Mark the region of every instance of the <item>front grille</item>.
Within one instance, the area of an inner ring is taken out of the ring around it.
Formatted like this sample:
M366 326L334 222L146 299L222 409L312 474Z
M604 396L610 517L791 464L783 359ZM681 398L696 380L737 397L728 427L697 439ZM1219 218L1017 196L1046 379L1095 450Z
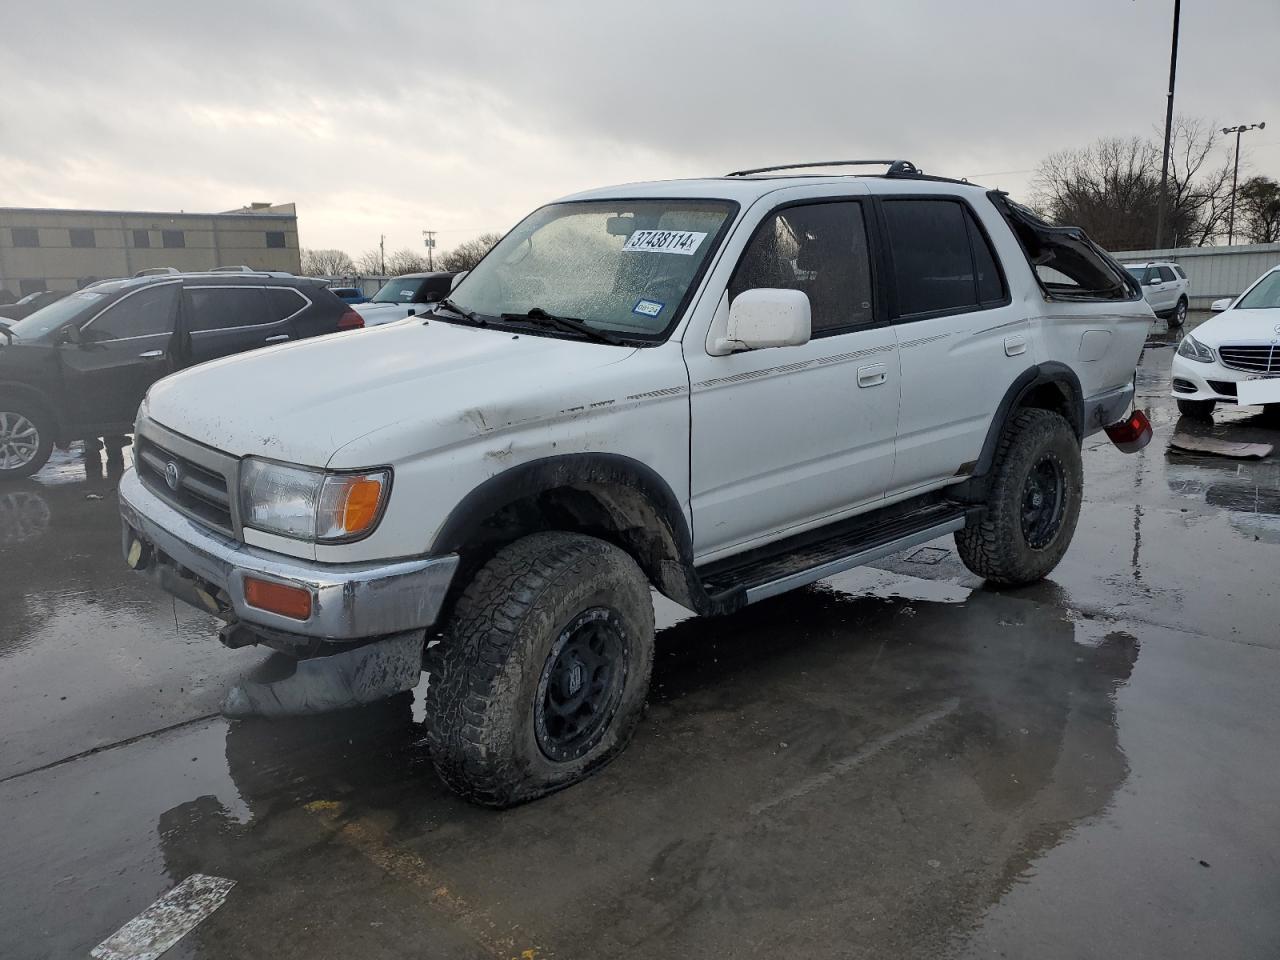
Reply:
M227 478L222 474L163 448L150 439L137 437L135 457L140 478L147 487L175 507L190 516L229 535L233 535L234 529ZM176 489L170 485L169 478L176 471Z
M1208 380L1207 384L1214 392L1220 395L1233 397L1237 397L1237 384L1233 382Z
M1218 348L1219 357L1224 366L1254 373L1280 373L1280 345L1224 345Z

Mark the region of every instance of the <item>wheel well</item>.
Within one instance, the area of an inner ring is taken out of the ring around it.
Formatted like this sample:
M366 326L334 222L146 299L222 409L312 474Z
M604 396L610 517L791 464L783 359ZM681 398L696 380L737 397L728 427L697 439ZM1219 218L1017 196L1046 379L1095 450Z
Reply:
M35 406L53 422L55 436L61 436L62 430L62 420L58 407L39 391L24 384L16 383L0 383L0 400L9 398Z
M1014 410L1029 408L1042 409L1058 413L1065 418L1079 438L1083 433L1080 405L1072 393L1071 387L1058 379L1036 384L1020 397Z

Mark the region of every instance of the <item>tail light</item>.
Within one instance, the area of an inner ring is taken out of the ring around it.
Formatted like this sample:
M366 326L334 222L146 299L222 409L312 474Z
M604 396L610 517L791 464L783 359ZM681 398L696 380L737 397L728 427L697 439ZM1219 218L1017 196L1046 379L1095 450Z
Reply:
M359 329L364 327L365 323L361 314L351 308L347 308L339 317L337 325L338 330L346 330Z
M1114 445L1124 453L1134 453L1144 448L1151 440L1153 431L1145 410L1137 409L1127 419L1106 427L1105 432Z

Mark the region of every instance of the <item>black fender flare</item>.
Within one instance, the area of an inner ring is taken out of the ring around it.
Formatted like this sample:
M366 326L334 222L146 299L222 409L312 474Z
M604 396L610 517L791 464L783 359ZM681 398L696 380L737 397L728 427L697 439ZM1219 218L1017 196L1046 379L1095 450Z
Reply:
M1007 424L1029 394L1038 387L1052 385L1060 389L1068 413L1067 418L1078 438L1084 438L1084 396L1078 377L1068 365L1057 361L1048 361L1027 368L1014 380L1001 399L990 425L979 456L970 473L971 480L980 480L988 475L993 467L1001 436ZM969 482L961 492L971 495L977 493Z
M693 567L693 550L691 534L681 502L666 480L647 464L625 455L606 453L572 453L536 459L510 467L479 484L452 509L431 542L429 555L457 553L479 537L486 521L508 507L553 491L574 490L587 492L603 503L620 529L638 531L626 545L651 581L668 597L699 612L708 609L708 600Z

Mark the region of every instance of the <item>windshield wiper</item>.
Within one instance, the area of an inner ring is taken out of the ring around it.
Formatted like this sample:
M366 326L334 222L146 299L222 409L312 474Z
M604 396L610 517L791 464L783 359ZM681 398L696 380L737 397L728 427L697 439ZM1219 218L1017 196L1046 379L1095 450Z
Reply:
M449 298L445 298L438 301L433 305L432 312L437 312L442 307L456 314L471 325L481 327L488 327L487 321L473 312L460 307Z
M552 314L540 307L534 307L522 314L510 313L501 314L502 320L531 322L540 326L556 328L565 331L574 332L594 340L614 345L620 345L624 342L613 333L597 328L577 319Z

